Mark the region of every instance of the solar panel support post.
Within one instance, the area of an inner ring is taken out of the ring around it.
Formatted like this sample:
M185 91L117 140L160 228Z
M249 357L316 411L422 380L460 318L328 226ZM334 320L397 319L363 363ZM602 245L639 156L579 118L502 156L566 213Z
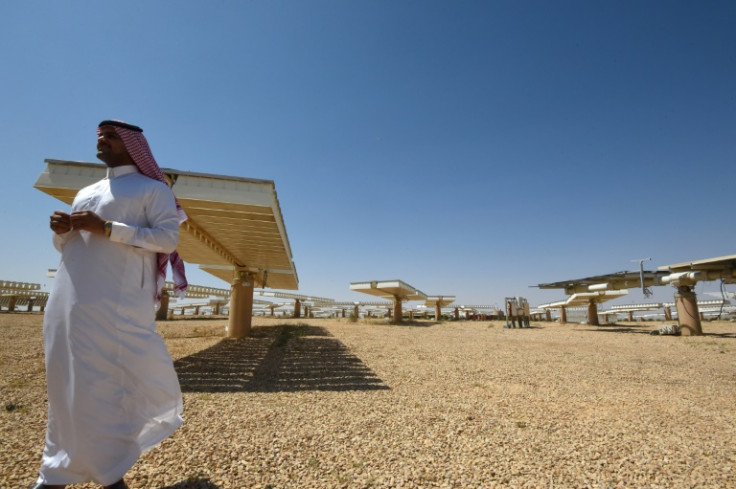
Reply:
M167 319L168 314L169 298L169 293L165 290L161 290L161 296L160 305L156 313L156 320L160 320L162 321Z
M393 303L393 324L400 324L403 322L402 313L403 315L402 308L402 299L398 296L394 296Z
M600 325L598 315L597 309L597 305L595 301L590 301L588 305L588 325L598 326Z
M665 305L664 308L664 316L666 321L671 321L672 319L672 315L670 307Z
M692 290L692 286L680 285L675 294L675 304L678 315L678 322L683 336L699 336L703 334L702 329L701 320L698 308L696 295Z
M235 275L231 289L229 319L227 333L227 337L239 339L248 336L251 330L254 282L252 274L239 270L234 273Z

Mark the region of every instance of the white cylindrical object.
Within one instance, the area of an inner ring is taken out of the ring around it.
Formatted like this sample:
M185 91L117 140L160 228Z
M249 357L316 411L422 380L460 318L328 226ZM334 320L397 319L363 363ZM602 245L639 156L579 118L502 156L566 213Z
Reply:
M694 285L697 281L702 280L707 278L701 272L697 271L692 271L690 272L681 272L673 273L662 278L662 283L668 283L674 285Z
M588 290L592 292L595 291L600 291L609 290L612 286L608 283L601 283L599 284L595 284L588 286Z

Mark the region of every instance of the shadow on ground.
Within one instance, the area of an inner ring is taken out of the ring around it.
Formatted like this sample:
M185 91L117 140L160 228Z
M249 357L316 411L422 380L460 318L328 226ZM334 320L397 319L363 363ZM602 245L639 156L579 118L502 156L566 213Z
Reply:
M582 331L603 332L616 333L630 333L651 335L653 331L658 328L646 325L639 326L627 325L609 324L579 330ZM707 330L707 323L703 323L702 328L704 329L703 336L730 339L736 339L736 333L709 333Z
M365 318L355 323L360 327L380 326L384 326L400 328L427 328L447 323L448 321L419 320L404 320L400 323L393 323L384 319L372 318Z
M253 328L249 337L240 340L224 339L212 347L175 361L175 366L183 392L292 392L309 390L336 391L365 390L385 390L390 389L360 359L350 352L346 346L322 327L301 324Z
M705 336L711 336L720 338L731 339L736 339L736 333L708 333L707 331L702 334Z
M160 488L163 489L219 489L221 488L207 479L187 479L187 480L179 482L173 485Z
M609 324L597 326L579 330L582 331L603 332L614 333L629 333L644 334L649 335L652 329L650 326L637 326L629 325Z

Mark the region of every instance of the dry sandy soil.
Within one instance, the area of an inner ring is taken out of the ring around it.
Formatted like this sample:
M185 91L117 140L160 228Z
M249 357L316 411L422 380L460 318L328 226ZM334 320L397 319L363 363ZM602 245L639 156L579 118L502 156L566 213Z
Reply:
M736 488L736 324L704 322L705 337L652 336L647 333L662 323L629 323L600 327L535 322L532 329L504 329L501 322L422 322L401 326L339 320L256 318L252 336L243 340L222 339L226 319L178 320L157 325L173 356L184 394L186 423L176 434L140 459L127 476L131 489L328 488ZM0 313L0 402L0 488L27 488L35 480L44 438L46 408L40 315ZM92 483L73 487L92 488Z

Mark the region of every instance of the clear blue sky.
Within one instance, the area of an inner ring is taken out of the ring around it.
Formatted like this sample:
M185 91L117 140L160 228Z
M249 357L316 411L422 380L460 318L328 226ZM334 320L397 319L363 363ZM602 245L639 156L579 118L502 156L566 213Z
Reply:
M694 259L736 254L733 177L736 158L736 2L730 1L190 1L62 2L17 0L0 2L0 125L1 190L0 279L48 283L45 270L57 267L59 257L49 241L48 214L64 205L32 187L47 158L95 161L95 126L101 119L118 118L143 126L161 167L274 180L300 280L300 292L343 300L370 300L369 296L348 290L350 282L399 278L429 294L455 294L459 303L500 304L505 296L527 296L532 304L562 299L562 292L536 290L529 285L638 268L631 260L652 257L648 268ZM224 287L228 284L189 266L191 283ZM671 300L673 288L655 288L655 298ZM624 302L643 302L642 293L634 289Z

